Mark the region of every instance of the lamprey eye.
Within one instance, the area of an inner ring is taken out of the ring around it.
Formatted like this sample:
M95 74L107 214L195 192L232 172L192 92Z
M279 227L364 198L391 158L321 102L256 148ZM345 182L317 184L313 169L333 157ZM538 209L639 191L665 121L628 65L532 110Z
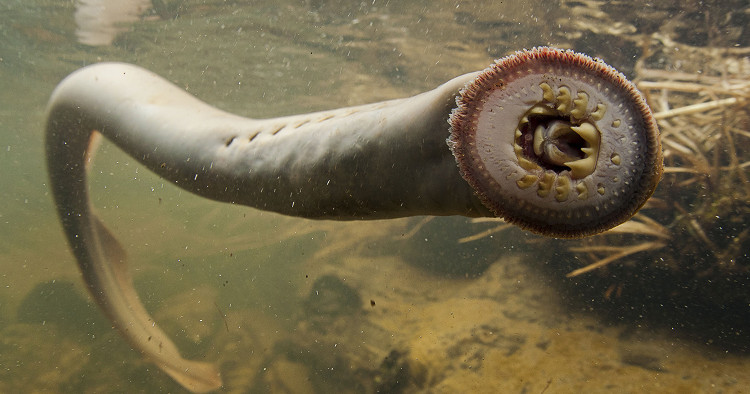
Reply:
M662 155L656 123L642 95L623 75L604 63L581 54L550 48L537 48L503 58L484 71L462 91L450 119L451 127L450 145L463 176L473 187L483 203L497 215L530 231L556 237L579 237L603 231L629 219L653 193L662 173Z

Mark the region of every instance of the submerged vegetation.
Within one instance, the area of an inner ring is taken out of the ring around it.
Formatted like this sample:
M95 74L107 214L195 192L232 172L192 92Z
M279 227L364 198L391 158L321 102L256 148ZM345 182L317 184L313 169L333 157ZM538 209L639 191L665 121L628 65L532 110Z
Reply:
M750 52L750 48L724 48L691 46L654 36L644 47L643 56L636 65L639 87L646 95L659 123L665 158L665 175L653 198L634 219L608 232L582 241L568 249L589 265L571 271L568 276L593 275L609 280L603 292L605 298L620 296L653 294L655 299L669 296L669 302L688 299L741 318L747 317L750 297L750 149Z
M629 222L600 236L590 238L571 250L579 252L590 252L597 261L590 268L597 268L639 252L655 253L655 264L677 271L692 271L699 277L718 275L746 275L750 269L750 230L748 226L750 214L750 150L745 148L750 142L750 59L750 49L726 49L690 47L672 42L647 55L637 65L638 85L646 95L659 123L665 157L665 176L657 192L641 214ZM699 72L673 71L668 68L658 69L648 68L651 63L676 63L683 59L669 58L671 53L689 54L707 67ZM589 270L584 268L573 272L571 277Z
M577 48L608 42L623 49L618 53L592 52L614 62L633 78L646 97L659 124L665 160L664 176L654 195L639 213L629 221L603 234L576 241L533 239L527 241L535 246L541 262L553 271L553 277L565 275L569 279L559 285L564 295L619 321L631 319L650 324L689 328L688 332L713 342L735 345L742 341L740 349L750 350L739 334L750 315L750 161L750 40L747 7L735 1L681 4L679 10L667 2L645 4L634 12L613 12L624 7L633 7L633 2L563 1L578 18L574 23L579 33L569 37ZM477 221L477 238L507 229L506 223L493 228ZM471 242L473 237L463 237L462 242Z
M629 38L639 49L633 72L637 85L646 96L660 127L665 160L664 177L653 197L633 219L606 233L564 245L571 254L568 276L589 301L588 306L606 304L607 314L618 319L628 318L676 327L688 327L690 333L715 343L750 350L743 339L744 323L750 315L750 158L750 48L746 24L747 10L716 1L715 7L705 11L702 20L691 7L649 35Z

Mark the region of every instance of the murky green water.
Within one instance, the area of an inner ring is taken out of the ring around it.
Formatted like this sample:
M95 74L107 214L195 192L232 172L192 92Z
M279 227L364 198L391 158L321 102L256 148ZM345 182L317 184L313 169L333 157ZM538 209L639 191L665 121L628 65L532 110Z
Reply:
M746 340L727 340L749 334L733 319L718 323L719 338L695 328L695 316L687 318L687 333L677 324L612 312L632 307L626 302L612 306L610 282L566 282L565 269L582 265L572 253L539 252L567 248L568 244L548 242L514 229L466 246L455 241L488 228L465 219L445 218L422 222L422 218L360 223L338 223L301 220L203 200L165 182L107 142L97 154L91 184L94 207L127 249L138 293L154 317L173 338L186 357L218 363L230 392L454 392L458 389L485 392L659 391L674 392L741 392L749 383ZM439 1L165 1L122 28L110 45L90 46L76 42L75 2L2 0L0 15L0 392L179 392L183 389L132 350L90 302L56 217L47 184L43 146L44 107L57 82L79 67L101 61L124 61L148 68L219 108L255 118L301 113L412 95L434 87L456 75L481 69L512 50L541 45L557 45L599 56L632 78L642 51L638 40L653 34L699 48L748 48L747 9L719 4L632 7L620 2L531 1L527 2ZM740 250L747 211L746 200L737 210ZM638 300L645 311L681 301ZM732 272L735 292L747 276ZM679 71L700 69L687 58ZM724 347L705 346L713 342L731 343ZM322 301L310 294L330 294ZM731 314L748 317L747 309ZM629 260L625 266L649 263ZM749 143L738 135L737 146ZM598 302L586 304L590 293Z

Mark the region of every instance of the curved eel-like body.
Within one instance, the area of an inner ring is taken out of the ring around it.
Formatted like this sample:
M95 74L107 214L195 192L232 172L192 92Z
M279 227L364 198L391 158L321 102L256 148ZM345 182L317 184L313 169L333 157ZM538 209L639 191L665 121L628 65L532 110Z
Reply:
M220 372L211 364L183 359L175 346L150 317L135 293L122 248L91 211L86 180L86 160L93 131L99 132L151 170L180 187L208 198L306 218L348 220L390 218L417 215L501 216L532 231L558 237L584 236L608 229L630 218L652 193L661 175L661 153L656 126L642 97L622 75L600 62L575 53L542 47L505 58L484 71L460 76L428 92L409 98L303 115L261 120L243 118L211 107L149 71L128 64L106 63L86 67L71 74L53 92L48 109L46 145L50 181L61 222L91 294L116 327L136 349L189 390L201 393L221 387Z

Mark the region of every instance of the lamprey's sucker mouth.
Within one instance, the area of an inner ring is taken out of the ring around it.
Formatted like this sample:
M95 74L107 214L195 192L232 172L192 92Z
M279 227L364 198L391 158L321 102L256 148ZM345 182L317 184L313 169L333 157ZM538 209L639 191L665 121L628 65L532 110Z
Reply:
M474 79L461 94L451 118L451 135L449 143L464 177L474 188L484 204L498 216L533 232L556 237L579 237L599 233L629 219L650 197L661 177L663 162L657 125L642 95L631 82L610 66L581 54L550 48L537 48L500 59Z
M124 251L113 235L93 213L88 194L86 160L92 135L97 131L142 164L179 187L207 198L305 218L345 220L381 219L420 215L498 216L534 233L557 237L578 237L598 233L626 221L641 207L653 192L662 173L662 157L656 124L642 96L624 76L602 62L577 53L550 48L539 48L502 58L486 70L459 76L431 91L408 98L315 113L262 120L239 117L211 107L153 73L133 65L107 62L86 67L65 78L52 93L47 112L46 151L50 183L60 220L91 295L125 338L141 353L186 388L195 392L213 391L222 385L220 373L213 364L184 359L175 345L148 314L137 295L126 265Z

